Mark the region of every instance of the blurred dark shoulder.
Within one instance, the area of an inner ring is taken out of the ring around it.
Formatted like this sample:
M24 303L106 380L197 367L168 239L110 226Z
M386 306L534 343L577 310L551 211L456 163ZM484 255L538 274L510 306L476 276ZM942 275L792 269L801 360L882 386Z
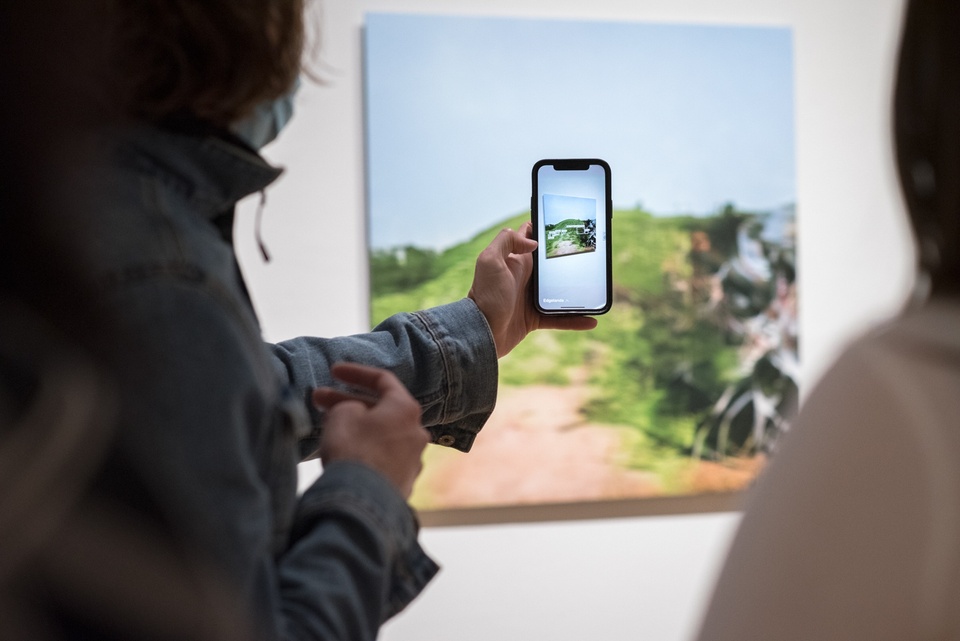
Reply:
M0 357L0 565L0 638L203 639L251 638L230 589L184 549L146 508L132 509L109 482L116 424L114 382L102 346L109 341L116 311L100 305L87 255L96 239L83 234L97 204L77 186L76 174L97 165L94 148L83 143L87 132L110 123L119 111L104 106L103 32L88 4L56 0L0 4L0 83L6 95L0 106Z

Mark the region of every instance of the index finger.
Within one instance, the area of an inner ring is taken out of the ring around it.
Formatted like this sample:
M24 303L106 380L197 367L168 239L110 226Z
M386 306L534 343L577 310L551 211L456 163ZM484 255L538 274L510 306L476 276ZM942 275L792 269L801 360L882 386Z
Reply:
M371 407L377 403L379 399L377 395L366 390L357 390L352 387L346 390L336 388L324 387L314 388L311 394L311 399L314 405L319 408L330 409L336 405L348 401L358 401L369 407Z
M348 384L374 392L381 396L401 392L408 393L405 387L393 373L385 369L348 362L335 363L331 368L331 373L338 379Z

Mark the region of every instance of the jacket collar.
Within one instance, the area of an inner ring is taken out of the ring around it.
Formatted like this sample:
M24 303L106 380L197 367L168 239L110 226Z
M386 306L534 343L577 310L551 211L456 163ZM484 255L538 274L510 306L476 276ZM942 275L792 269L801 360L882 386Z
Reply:
M253 149L228 132L196 123L186 126L180 123L174 126L133 125L125 127L119 132L117 149L123 160L132 164L137 170L152 174L189 201L206 216L212 218L231 208L242 198L265 188L282 174L283 169L271 165Z

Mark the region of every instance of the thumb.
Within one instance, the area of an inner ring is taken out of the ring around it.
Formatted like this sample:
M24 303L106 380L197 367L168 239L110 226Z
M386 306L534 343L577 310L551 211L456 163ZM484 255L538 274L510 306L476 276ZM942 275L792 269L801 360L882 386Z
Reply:
M527 237L519 232L509 229L503 229L494 240L492 244L498 252L503 258L507 258L511 254L525 254L533 252L538 245L537 241Z

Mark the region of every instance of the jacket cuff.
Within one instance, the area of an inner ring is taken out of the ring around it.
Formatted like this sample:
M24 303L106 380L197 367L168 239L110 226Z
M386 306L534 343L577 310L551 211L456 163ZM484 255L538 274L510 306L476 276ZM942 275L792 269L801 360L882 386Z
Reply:
M486 319L472 299L464 298L453 303L421 311L414 314L434 339L441 356L440 362L448 388L438 415L428 426L433 442L465 452L469 451L478 433L492 413L496 403L498 384L498 362L494 338Z
M351 461L335 461L324 466L321 476L302 496L299 505L300 514L310 521L326 513L346 514L364 524L383 545L391 561L391 572L389 598L384 615L384 620L399 612L422 591L428 582L436 575L440 568L424 551L418 542L419 524L415 512L405 501L394 485L383 475L362 463Z

